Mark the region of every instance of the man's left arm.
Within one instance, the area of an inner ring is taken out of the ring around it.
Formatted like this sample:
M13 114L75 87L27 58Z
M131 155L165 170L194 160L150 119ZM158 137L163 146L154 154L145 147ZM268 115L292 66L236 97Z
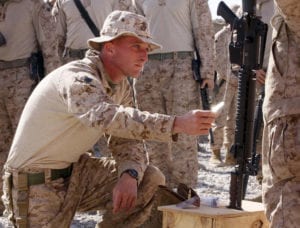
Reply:
M147 167L148 161L148 157L143 145L142 141L137 140L133 140L122 138L116 138L114 137L110 139L109 148L113 156L116 161L117 170L119 179L113 190L113 209L114 213L121 211L126 211L134 208L137 197L137 192L138 186L142 180L145 171Z
M118 172L119 179L113 191L113 208L114 214L121 210L125 210L126 211L134 208L137 197L137 190L138 186L142 180L146 169L148 164L148 158L147 153L143 144L143 141L139 140L128 139L116 137L112 136L109 141L109 149L113 156L116 161ZM134 102L133 99L133 92L131 88L128 83L124 83L124 89L122 89L122 93L120 103L122 105L125 107L133 107Z
M277 5L277 9L279 12L284 18L285 22L291 31L299 38L300 36L300 2L297 0L275 0L275 2Z

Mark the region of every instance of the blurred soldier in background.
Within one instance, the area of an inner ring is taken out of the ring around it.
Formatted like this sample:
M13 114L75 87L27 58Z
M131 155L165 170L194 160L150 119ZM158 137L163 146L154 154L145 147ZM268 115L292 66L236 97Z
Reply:
M62 62L65 63L75 60L83 58L87 49L88 49L87 42L88 39L95 37L95 35L81 14L75 3L75 1L71 0L57 0L55 4L52 12L56 19L57 27L56 31L57 35L58 55L62 58ZM79 0L86 11L90 18L92 22L96 27L96 29L100 30L102 26L105 19L109 13L115 10L122 10L133 11L133 6L131 0Z
M214 130L214 145L211 144L212 156L210 160L212 164L221 164L221 160L220 151L223 143L225 151L225 165L231 165L235 164L235 160L233 156L230 152L230 149L234 139L234 133L236 117L236 102L238 78L237 77L239 67L230 65L226 66L226 62L229 63L229 57L228 46L231 40L231 32L229 26L227 26L215 35L215 49L216 53L215 56L218 75L215 90L214 103L219 103L222 99L222 91L225 105L221 115L220 114L216 120ZM264 60L263 69L258 70L256 71L257 85L257 96L261 90L262 91L265 79L265 72L267 68L268 61L271 44L271 39L272 29L269 27L267 38ZM257 0L257 14L265 23L270 24L270 20L274 13L274 5L272 0ZM259 155L261 152L261 141L262 135L258 134L256 145L256 150ZM237 14L239 18L241 15L241 8L237 5L233 5L230 9ZM258 180L261 181L261 173L259 171ZM264 126L261 125L260 129L255 129L260 132ZM225 73L228 75L227 79L222 75ZM226 91L224 92L225 88L226 86Z
M296 0L275 0L275 15L271 22L273 27L271 52L269 60L266 82L265 95L263 106L264 122L263 145L263 201L266 207L266 214L271 223L270 228L295 228L300 227L300 120L300 17L300 1Z
M272 44L272 33L271 18L273 17L274 13L274 1L272 0L257 0L257 16L260 16L262 21L268 24L268 29L267 38L264 57L263 65L263 69L256 71L256 75L257 79L263 82L257 89L257 97L258 99L260 93L264 91L264 83L268 67L270 52ZM258 129L259 133L257 142L256 143L256 148L255 148L257 153L260 154L262 153L262 139L263 125L262 123L261 129ZM258 176L257 177L260 183L262 180L262 173L260 169Z
M38 52L42 42L43 37L41 33L41 27L38 13L40 12L42 5L40 1L30 0L12 1L14 0L3 0L0 5L0 86L1 84L0 93L0 171L2 172L3 166L8 154L9 148L19 120L23 108L34 86L40 81L43 68L41 56ZM0 193L2 193L2 178L0 184ZM1 215L4 207L0 206Z
M203 87L207 84L211 89L213 86L213 26L210 11L208 5L207 0L189 0L185 1L179 0L136 0L135 4L138 13L146 16L150 21L150 29L153 36L164 47L160 50L157 50L148 56L149 59L145 66L141 77L137 79L134 85L136 92L136 99L138 108L142 110L153 112L164 113L170 115L180 115L188 110L202 107L200 100L200 84L194 80L191 64L194 57L194 53L197 48L199 52L202 64L200 69L203 82L201 86ZM191 187L196 186L198 177L199 164L198 163L197 138L192 136L180 135L177 142L169 143L151 142L147 141L146 145L149 155L150 163L160 168L166 177L166 184L170 187L176 187L181 182ZM159 151L169 152L167 153L156 153Z
M237 84L237 75L239 67L230 63L229 52L229 43L231 42L232 34L231 30L230 25L225 25L220 31L215 34L215 52L214 56L216 65L217 78L216 78L214 91L213 98L213 103L216 104L223 101L225 105L220 114L216 119L213 129L214 142L210 141L210 147L212 154L210 159L210 163L214 165L219 165L222 163L221 156L221 149L223 145L225 149L225 164L230 165L235 163L233 156L229 153L234 137L234 133L236 109ZM233 5L230 9L239 16L241 16L241 10L239 5Z
M62 64L58 55L58 51L57 50L58 46L56 44L57 40L56 31L55 33L56 28L56 24L54 18L51 13L51 11L55 2L55 0L46 0L41 8L41 9L39 13L39 18L42 30L41 31L41 32L44 37L43 41L41 44L43 51L44 62L45 70L45 75L49 73L58 67L62 65Z

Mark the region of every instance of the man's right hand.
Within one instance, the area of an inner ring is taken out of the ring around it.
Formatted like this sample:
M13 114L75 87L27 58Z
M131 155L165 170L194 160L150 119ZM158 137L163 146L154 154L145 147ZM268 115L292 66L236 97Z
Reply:
M173 127L173 133L185 133L189 135L206 135L209 133L209 129L212 127L212 123L215 121L216 115L216 114L208 110L193 110L181 116L176 116L175 119Z

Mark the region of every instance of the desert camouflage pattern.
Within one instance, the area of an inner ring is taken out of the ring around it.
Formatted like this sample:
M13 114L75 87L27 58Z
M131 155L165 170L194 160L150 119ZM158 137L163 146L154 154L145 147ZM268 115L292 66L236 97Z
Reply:
M221 80L225 80L225 81L219 91L214 97L213 103L216 104L224 100L224 107L221 112L221 113L216 119L213 128L214 143L210 145L211 150L216 150L221 149L223 145L228 149L232 145L234 137L235 120L236 108L237 86L238 80L237 76L237 72L233 73L232 70L232 66L230 62L228 46L230 42L231 38L231 31L229 26L224 26L220 31L215 34L215 57L217 76L217 85L219 85Z
M209 9L207 0L188 0L184 1L180 0L161 0L163 1L134 0L138 13L143 15L150 20L150 30L156 42L162 45L162 50L157 49L152 53L163 53L185 51L194 51L195 47L199 50L202 66L200 69L202 78L206 78L213 79L214 75L212 69L214 69L213 46L213 41L214 29L210 11Z
M19 59L25 59L29 58L31 54L37 50L38 43L42 42L39 20L36 19L41 6L40 1L27 0L17 2L7 1L0 5L0 31L4 34L7 41L7 44L0 47L0 61L13 61ZM0 124L0 152L1 156L0 161L2 167L8 154L8 150L20 116L23 108L28 98L33 87L34 82L30 79L28 63L23 65L25 66L0 70L0 82L1 86L0 91L1 95L0 101L1 105Z
M53 72L43 79L33 92L24 110L7 162L7 166L13 168L29 167L59 169L64 168L79 159L80 155L86 151L104 134L115 136L110 138L110 144L118 163L119 173L129 168L133 168L137 170L142 178L148 160L142 144L141 139L148 139L164 141L171 141L174 117L161 114L152 114L132 108L133 101L129 83L126 78L118 84L112 84L104 70L101 60L97 53L90 51L87 58L65 65ZM43 123L47 120L47 126ZM45 132L41 135L37 132Z
M85 211L99 209L95 205L109 209L100 227L136 227L144 222L151 212L152 197L157 186L164 183L164 177L158 170L148 165L148 157L141 140L146 139L171 141L174 118L166 115L143 112L130 107L133 103L130 86L126 78L118 84L113 84L105 72L97 52L89 51L87 58L70 63L59 68L51 73L39 83L33 92L22 114L6 165L6 171L11 173L30 172L43 169L59 169L64 168L75 162L74 170L69 185L59 180L37 186L31 186L27 192L13 192L11 201L15 210L15 216L25 211L17 204L29 196L29 221L32 227L39 227L43 223L53 227L70 222L76 210ZM141 191L136 209L131 214L111 215L111 193L112 187L119 176L128 168L135 168L139 174L138 184ZM91 159L91 165L79 158L104 134L111 135L109 139L109 148L114 158L115 165L111 166L108 160ZM10 198L9 187L5 187L5 199ZM7 211L11 214L9 200L5 200ZM78 175L73 183L73 175ZM38 199L46 201L42 205ZM78 160L80 168L76 168ZM84 171L91 166L91 170ZM50 212L44 214L40 211ZM43 134L37 133L42 130ZM47 125L43 124L47 120Z
M57 22L56 33L58 37L57 44L58 51L58 55L62 57L63 63L67 63L74 60L79 59L84 57L69 56L66 50L70 49L75 50L88 50L87 40L94 37L94 35L85 21L81 16L78 9L73 1L63 0L57 0L53 8L52 13L55 17ZM131 0L83 0L82 3L89 15L91 19L100 31L106 18L112 11L116 10L135 11Z
M13 137L16 130L17 126L21 113L30 94L35 83L35 82L30 79L29 74L29 70L27 66L13 69L0 70L0 82L1 86L0 93L0 143L0 170L3 170L4 164L7 158ZM2 178L0 184L0 195L2 192ZM1 202L0 210L3 211L2 204Z
M170 115L182 114L189 110L200 108L199 91L199 85L194 80L191 74L191 65L192 57L188 57L184 59L181 59L151 60L145 65L144 71L140 78L135 82L134 86L137 91L136 99L139 109L153 112L164 113ZM146 146L149 156L150 163L160 168L165 175L167 184L171 186L177 187L178 183L182 182L190 186L194 186L197 182L197 174L199 166L197 156L197 152L196 137L181 134L177 142L169 143L153 142L147 141Z
M41 6L40 2L37 0L23 0L21 1L3 1L0 5L0 31L4 36L6 40L6 43L0 47L0 59L1 65L5 65L3 61L13 61L19 59L27 60L33 52L36 52L38 47L38 43L41 43L40 28L39 20L37 20L37 14ZM18 121L25 103L31 92L34 83L30 78L28 64L21 64L20 67L12 68L6 68L0 69L0 95L0 171L2 169L7 157L9 148L11 144L12 138L15 132ZM2 180L0 180L0 188L2 185ZM0 213L3 211L0 207ZM0 191L2 192L2 187Z
M299 23L298 6L298 2L288 1L284 3L280 1L278 3L280 8L279 10L283 17L276 16L272 21L273 27L273 43L272 48L274 49L271 55L268 73L266 89L267 92L264 104L264 112L265 118L268 123L274 119L289 115L298 114L299 112L299 97L300 97L298 68L299 66L299 42L300 32ZM286 16L284 15L294 15L284 21ZM293 2L293 4L289 4L289 2ZM279 42L283 40L285 42ZM287 41L288 35L289 39Z
M193 52L196 46L199 51L202 63L201 72L202 78L208 78L213 79L213 26L209 9L206 0L172 1L168 0L162 1L144 1L136 0L135 4L139 13L146 16L149 20L151 33L157 42L163 45L161 50L156 50L152 53L161 53L183 51L188 51ZM154 112L163 113L170 115L177 115L182 114L189 110L202 107L200 99L199 84L193 79L191 66L192 56L187 56L183 58L177 58L176 56L172 59L157 60L155 59L149 59L145 66L142 75L135 81L136 98L138 109ZM185 183L186 185L194 187L197 183L199 166L197 158L197 138L192 136L180 135L177 142L173 143L165 143L147 142L146 147L149 154L150 163L160 168L166 176L166 182L169 187L177 187L178 183ZM164 151L163 155L156 151ZM180 38L180 42L176 41Z
M264 128L264 136L263 140L264 144L263 161L263 199L266 209L266 214L271 223L271 228L294 228L299 227L300 221L299 211L300 209L300 180L299 176L300 170L300 164L299 166L300 157L299 153L300 149L300 120L299 115L291 115L289 116L275 119Z
M59 56L56 54L58 53L57 48L58 48L56 44L57 40L57 37L55 32L56 28L56 23L53 16L52 17L51 10L52 8L51 3L46 2L48 3L44 3L40 9L39 14L39 18L41 26L42 31L42 36L44 36L43 42L41 44L43 52L44 63L45 69L45 74L49 73L57 68L62 65L62 61L61 63Z
M266 208L266 214L271 223L272 228L299 227L300 223L300 218L299 214L300 206L300 134L300 120L299 116L300 112L300 76L299 72L300 64L300 2L295 0L278 0L274 3L279 13L272 19L273 31L273 40L272 49L267 76L266 87L266 95L263 109L265 125L264 131L263 166L263 198Z
M153 41L152 36L150 33L149 25L149 21L145 17L131 12L125 11L116 10L109 14L104 22L103 26L100 32L100 37L96 37L88 40L88 46L99 51L99 44L115 39L125 34L125 35L129 34L138 38L144 42L149 44L149 52L154 50L160 48L161 46Z
M38 19L38 13L42 5L39 0L21 0L17 4L13 1L7 1L0 5L0 30L7 40L7 44L0 47L0 60L5 61L10 61L18 59L22 59L30 57L31 53L36 52L39 44L42 42L42 38L40 31L41 27ZM15 32L11 32L12 29Z
M268 28L266 44L264 57L263 64L263 68L266 69L267 69L268 65L271 48L272 40L272 35L271 18L273 17L274 13L274 1L272 0L258 0L256 1L257 5L256 12L257 16L261 17L261 20L266 23L268 24Z
M158 169L152 166L147 166L143 180L139 185L138 190L138 197L135 209L129 212L128 211L112 215L112 190L118 179L116 165L115 161L109 158L103 158L99 159L86 155L82 155L78 162L74 163L71 177L67 179L62 178L39 185L30 186L27 191L18 189L18 186L13 186L11 191L13 196L13 210L10 205L9 187L5 185L6 193L3 198L8 210L6 212L13 222L21 212L19 207L14 206L20 201L24 200L24 196L29 198L29 213L27 217L27 225L32 228L47 227L70 227L75 212L84 212L98 210L105 210L103 217L103 221L98 224L98 227L105 228L109 228L113 227L120 228L128 228L137 227L144 223L150 215L153 203L153 198L158 185L164 184L164 176ZM12 170L13 181L17 173Z

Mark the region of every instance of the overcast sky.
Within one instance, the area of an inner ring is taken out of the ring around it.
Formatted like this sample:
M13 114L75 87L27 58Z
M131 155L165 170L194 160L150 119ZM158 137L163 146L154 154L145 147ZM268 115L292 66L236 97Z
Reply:
M218 4L219 4L220 0L209 0L208 3L209 1L209 6L211 10L212 14L212 17L213 19L217 17L216 13ZM237 4L241 5L242 0L222 0L227 4L225 5L231 6L233 4Z

